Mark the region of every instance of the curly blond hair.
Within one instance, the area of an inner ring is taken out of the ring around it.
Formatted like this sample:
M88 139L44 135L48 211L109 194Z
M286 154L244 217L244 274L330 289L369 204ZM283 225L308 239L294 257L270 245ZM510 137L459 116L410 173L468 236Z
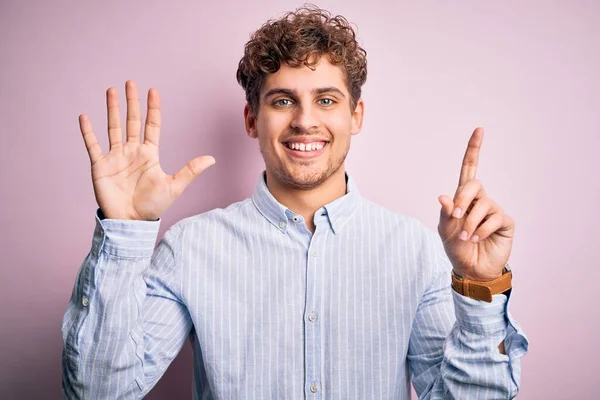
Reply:
M292 67L306 66L313 69L323 55L327 55L331 63L341 67L345 75L347 87L350 93L350 106L353 111L361 95L361 87L366 82L367 70L366 51L357 43L355 31L343 15L332 16L330 12L314 6L304 6L276 20L269 20L253 34L245 46L244 54L239 63L236 76L239 83L245 91L250 110L256 115L259 107L260 93L265 77L278 71L283 61Z

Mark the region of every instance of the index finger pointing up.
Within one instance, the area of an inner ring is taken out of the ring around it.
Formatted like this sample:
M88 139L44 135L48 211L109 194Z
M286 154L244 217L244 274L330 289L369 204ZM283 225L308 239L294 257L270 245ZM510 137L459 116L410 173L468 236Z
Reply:
M483 129L479 127L474 130L474 131L468 143L468 146L465 153L462 164L459 182L459 187L463 186L470 180L475 178L477 170L480 150L483 139Z

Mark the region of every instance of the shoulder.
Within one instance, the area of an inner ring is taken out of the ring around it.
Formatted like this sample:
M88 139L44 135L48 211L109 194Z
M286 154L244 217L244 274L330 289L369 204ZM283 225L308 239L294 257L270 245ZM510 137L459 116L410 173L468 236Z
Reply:
M431 228L417 218L389 209L371 201L363 198L361 207L362 211L367 217L362 219L380 219L378 226L383 234L385 245L396 245L400 243L401 248L413 257L414 264L419 272L431 276L436 276L443 272L447 272L451 266L444 249L444 245L436 229Z
M388 208L362 197L361 202L360 211L364 218L368 218L379 224L381 228L387 231L392 231L402 235L408 235L412 237L416 240L420 240L425 236L438 236L435 231L427 226L421 221L416 218L400 212Z
M363 221L360 222L370 221L371 224L376 224L378 230L382 231L383 235L389 240L397 240L404 243L404 245L422 253L425 253L434 258L439 257L444 257L445 253L441 239L436 229L434 230L418 219L391 209L387 208L367 199L362 198L360 207Z
M253 204L250 198L245 199L234 203L224 208L217 208L188 217L182 219L171 226L170 230L181 234L192 230L205 229L216 224L220 225L229 221L239 221L244 215L248 215Z

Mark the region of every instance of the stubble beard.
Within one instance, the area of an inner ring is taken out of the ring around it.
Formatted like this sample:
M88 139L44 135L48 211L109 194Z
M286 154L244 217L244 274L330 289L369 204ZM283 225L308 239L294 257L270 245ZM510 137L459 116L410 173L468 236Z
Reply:
M295 175L290 172L285 166L279 165L270 169L271 174L283 185L293 189L304 190L309 190L317 188L329 179L333 175L341 169L349 151L349 143L342 156L337 159L329 158L327 165L324 169L312 171L303 171ZM313 163L309 161L298 161L294 164L304 167L308 167ZM261 147L261 151L264 161L269 156Z

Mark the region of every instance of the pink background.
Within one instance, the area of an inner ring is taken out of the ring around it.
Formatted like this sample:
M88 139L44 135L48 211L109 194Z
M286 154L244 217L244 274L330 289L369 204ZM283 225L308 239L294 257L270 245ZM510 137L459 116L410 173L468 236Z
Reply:
M600 53L600 3L595 1L549 2L422 2L411 4L370 0L318 3L359 25L358 37L368 52L369 74L364 91L366 118L363 132L354 139L347 167L365 196L397 211L417 217L434 229L438 222L438 194L453 193L466 143L472 130L479 125L486 129L479 176L490 195L517 221L517 236L510 261L516 274L512 312L528 332L532 347L523 362L521 399L594 399L600 389L597 376L600 264L597 251L599 245ZM245 96L233 77L248 35L266 20L301 4L293 1L260 0L249 2L134 2L2 2L0 6L0 264L0 398L59 398L61 373L61 320L80 264L90 247L96 207L91 184L87 155L77 125L78 113L89 113L105 151L107 147L104 91L116 85L122 97L125 79L135 79L145 93L150 86L160 89L163 101L162 165L171 174L196 155L213 154L218 164L198 179L164 216L161 233L178 219L248 197L263 166L256 142L244 135L242 113ZM192 360L188 344L148 399L190 398Z

